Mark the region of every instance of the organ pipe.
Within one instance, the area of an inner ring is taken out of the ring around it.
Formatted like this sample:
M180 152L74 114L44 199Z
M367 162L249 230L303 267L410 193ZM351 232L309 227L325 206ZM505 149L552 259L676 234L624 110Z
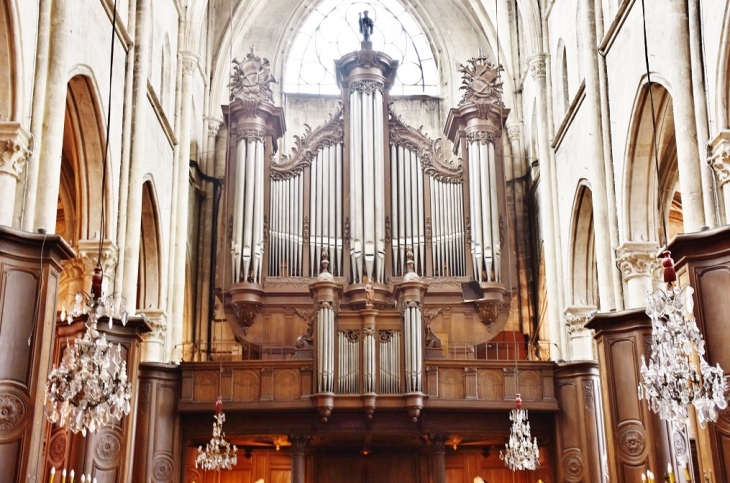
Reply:
M317 321L317 384L318 392L332 392L334 384L334 311L331 302L323 301L318 304Z

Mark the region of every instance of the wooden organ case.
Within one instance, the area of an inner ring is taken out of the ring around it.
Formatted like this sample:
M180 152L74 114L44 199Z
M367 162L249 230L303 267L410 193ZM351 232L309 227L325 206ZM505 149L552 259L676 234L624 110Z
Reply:
M217 282L227 321L240 347L237 352L211 352L209 362L183 363L180 411L186 457L185 482L214 480L193 465L198 445L208 442L215 399L221 393L227 418L226 433L240 449L237 468L220 473L221 482L314 482L356 481L471 482L477 475L490 482L514 480L498 456L509 434L508 411L514 407L515 393L520 392L531 417L532 429L540 444L542 466L534 473L517 474L517 481L554 481L554 413L557 409L552 363L530 359L522 334L507 331L513 267L508 252L508 228L500 136L508 111L502 103L498 68L480 56L463 68L467 95L449 114L445 131L460 159L450 160L440 145L390 110L389 92L398 64L365 41L359 50L336 61L342 104L321 127L305 129L290 156L273 155L285 130L283 110L273 104L269 63L252 52L234 66L232 102L223 108L229 135L224 217L225 226L218 251ZM521 359L517 373L514 358Z

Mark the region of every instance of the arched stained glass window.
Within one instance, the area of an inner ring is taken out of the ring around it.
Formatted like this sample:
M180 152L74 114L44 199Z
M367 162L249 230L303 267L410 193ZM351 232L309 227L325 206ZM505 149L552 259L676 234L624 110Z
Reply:
M438 95L438 69L427 38L411 14L396 0L371 0L366 2L355 0L324 0L318 7L311 11L295 38L288 55L284 78L284 92L297 93L335 95L340 93L336 83L334 61L346 54L360 49L361 36L358 30L358 19L361 12L367 10L376 23L371 39L374 50L383 51L399 62L397 77L391 90L391 95Z

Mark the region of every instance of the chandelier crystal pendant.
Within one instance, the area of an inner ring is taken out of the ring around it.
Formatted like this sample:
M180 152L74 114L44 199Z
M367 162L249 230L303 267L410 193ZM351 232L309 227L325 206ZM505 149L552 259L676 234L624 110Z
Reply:
M516 394L516 409L511 410L510 419L512 422L510 437L505 452L500 451L500 457L512 471L523 470L535 470L539 464L539 451L536 437L531 442L530 424L528 420L528 414L527 410L522 408L522 403L520 394Z
M725 396L727 385L722 368L718 365L712 367L705 360L705 346L703 337L698 328L693 313L692 286L674 286L676 275L673 262L668 251L663 251L664 280L667 284L667 290L660 289L648 295L646 312L652 320L651 346L648 366L642 354L641 373L643 379L638 388L639 399L646 399L651 409L663 419L673 422L681 430L688 423L690 403L695 406L699 423L704 428L707 421L716 421L720 411L727 407Z
M127 380L126 361L122 359L121 346L107 342L106 336L98 331L97 324L100 317L108 316L110 329L114 317L120 318L125 325L127 318L123 302L119 305L110 297L105 299L101 293L101 268L96 268L92 280L92 291L90 295L82 293L77 294L75 306L68 319L63 311L60 317L71 323L73 318L87 313L86 332L67 347L59 365L52 368L45 386L45 414L48 420L75 433L81 432L85 437L87 431L92 433L104 426L109 426L131 411L131 383Z
M195 464L196 469L200 466L203 470L214 470L219 471L223 469L231 470L237 463L237 447L229 443L225 438L225 433L223 430L223 424L225 421L225 414L222 410L222 397L218 396L216 404L216 413L214 417L213 430L212 438L205 448L199 445L198 454Z

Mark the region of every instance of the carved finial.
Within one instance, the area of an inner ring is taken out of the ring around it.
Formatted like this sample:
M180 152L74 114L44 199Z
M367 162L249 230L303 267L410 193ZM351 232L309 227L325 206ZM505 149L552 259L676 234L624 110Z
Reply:
M277 82L271 71L271 67L268 59L259 57L255 55L253 45L241 62L233 58L233 71L231 76L230 89L230 101L239 98L245 101L266 102L273 104L273 92L269 84Z
M413 250L412 246L407 246L407 263L406 261L407 268L407 272L404 277L404 281L416 281L420 279L419 275L415 271L415 263L413 259Z
M320 280L326 280L330 281L334 279L333 275L328 271L329 264L327 248L323 248L321 255L320 272L318 278Z
M502 102L502 98L503 88L500 73L504 68L500 65L496 65L492 63L480 52L478 57L474 58L468 59L466 65L460 65L459 70L462 74L462 84L460 89L465 91L462 99L459 104L475 103L479 109L479 116L484 119L491 106L495 106L496 109L504 109Z
M359 31L363 36L363 41L368 43L371 35L372 35L374 28L374 20L368 16L368 10L363 11L365 12L359 14L359 22L358 20L359 27Z

